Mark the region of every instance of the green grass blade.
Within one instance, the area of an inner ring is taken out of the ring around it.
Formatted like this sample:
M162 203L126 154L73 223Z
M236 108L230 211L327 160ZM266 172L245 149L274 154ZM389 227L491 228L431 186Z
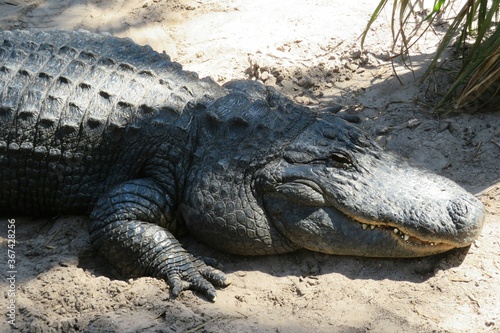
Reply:
M432 12L428 15L426 17L424 20L429 20L434 17L436 13L440 12L445 3L445 0L435 0L435 4L434 4Z
M476 106L480 97L482 102L486 96L494 95L489 100L492 104L495 97L500 103L500 97L495 95L500 91L500 25L498 16L500 12L500 0L468 0L461 7L442 38L435 55L420 81L424 81L433 72L438 68L438 64L448 46L456 40L457 51L462 49L462 66L456 75L456 79L439 104L443 105L455 97L455 107L470 105L474 102ZM399 41L401 41L400 56L405 66L407 66L406 59L409 50L429 29L440 12L445 11L450 3L443 0L435 0L431 12L426 17L415 22L412 18L416 16L416 4L420 3L420 0L392 0L392 18L390 26L393 39L393 50ZM361 45L363 45L369 29L387 4L387 0L381 0L372 15L362 36ZM428 24L421 30L423 22ZM495 21L496 25L492 26Z

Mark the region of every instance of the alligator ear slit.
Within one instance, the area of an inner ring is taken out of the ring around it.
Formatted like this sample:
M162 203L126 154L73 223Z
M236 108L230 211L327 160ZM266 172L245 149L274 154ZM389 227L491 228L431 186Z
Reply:
M357 124L361 122L361 118L358 115L350 114L343 112L341 112L337 114L338 117L350 123L352 123Z
M334 105L320 109L320 113L327 113L331 114L332 113L336 114L342 110L343 106L339 105Z

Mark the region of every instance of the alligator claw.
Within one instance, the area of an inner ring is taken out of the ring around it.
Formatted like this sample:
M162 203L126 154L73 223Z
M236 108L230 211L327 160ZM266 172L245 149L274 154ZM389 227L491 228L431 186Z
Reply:
M201 274L209 281L213 284L219 287L226 287L232 283L229 280L223 272L215 268L208 266L207 266L200 270Z
M183 290L193 289L201 293L210 301L215 302L216 298L216 291L214 286L221 287L227 287L230 283L225 275L222 271L206 265L203 261L193 258L193 261L179 266L174 265L166 269L166 273L164 277L171 289L171 296L174 300Z

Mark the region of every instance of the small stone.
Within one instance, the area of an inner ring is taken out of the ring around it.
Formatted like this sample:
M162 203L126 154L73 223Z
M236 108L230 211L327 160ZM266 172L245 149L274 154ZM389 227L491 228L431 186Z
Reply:
M307 76L305 76L301 78L297 83L299 86L307 89L312 87L314 84L314 83L311 77Z
M297 96L295 99L297 103L305 105L309 105L313 104L313 102L309 97L305 96Z
M270 76L266 81L265 79L265 84L269 86L276 86L277 81L275 77L274 76Z
M308 279L307 282L307 284L311 286L315 286L320 284L320 281L318 280L314 280Z
M262 81L266 81L270 76L269 72L268 71L264 71L260 74L260 78Z
M361 57L361 50L357 49L351 52L350 57L353 59L357 59Z
M360 67L357 64L349 62L348 61L345 65L345 67L353 72L354 72Z
M285 79L281 81L281 85L287 90L292 90L294 88L294 84L293 81L286 79Z
M414 118L415 119L411 119L406 123L406 127L410 128L414 128L420 125L421 123L422 122L418 119Z

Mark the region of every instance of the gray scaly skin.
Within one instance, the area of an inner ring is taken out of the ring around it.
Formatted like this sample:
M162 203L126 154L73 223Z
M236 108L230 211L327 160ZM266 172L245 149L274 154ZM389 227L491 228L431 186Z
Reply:
M150 275L167 280L173 296L188 288L198 290L214 301L216 294L214 287L228 284L223 273L207 265L184 250L175 237L186 230L213 247L236 254L255 255L282 253L304 248L325 253L380 257L412 257L429 255L468 245L480 235L485 212L481 202L452 181L412 166L382 149L360 129L327 112L317 112L296 104L275 90L252 81L233 81L222 87L207 78L202 79L149 48L136 45L130 40L78 31L5 31L0 34L0 212L4 214L20 213L38 216L57 213L90 214L89 229L93 246L127 276Z

